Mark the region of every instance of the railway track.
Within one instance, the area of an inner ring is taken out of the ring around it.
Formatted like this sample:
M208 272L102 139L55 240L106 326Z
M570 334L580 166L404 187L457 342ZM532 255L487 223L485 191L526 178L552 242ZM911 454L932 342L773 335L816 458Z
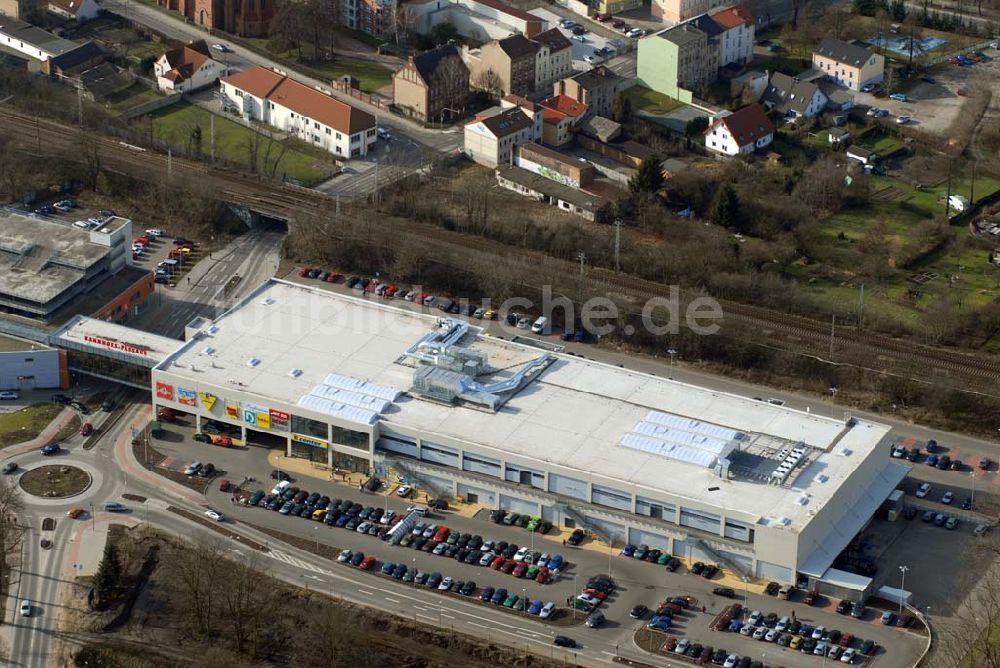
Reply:
M834 364L852 366L1000 397L1000 358L979 356L878 335L843 326L834 327L831 352L831 327L826 323L761 307L718 299L724 311L723 333L728 337L806 355ZM119 140L90 134L88 140L97 143L102 165L150 181L169 178L210 185L213 192L226 201L292 220L303 214L316 214L333 208L333 200L321 192L283 184L182 159L172 158L151 151L141 152L122 144ZM540 267L547 269L555 292L572 295L578 287L577 264L479 237L465 235L422 223L393 220L390 233L426 248L429 258L473 272L500 259L525 266L525 277L537 273L531 270ZM71 150L80 146L81 130L54 121L37 118L0 105L0 114L8 124L21 130L16 137L26 149L43 153ZM592 267L586 275L589 288L599 287L628 300L637 314L645 301L654 296L669 297L669 286Z

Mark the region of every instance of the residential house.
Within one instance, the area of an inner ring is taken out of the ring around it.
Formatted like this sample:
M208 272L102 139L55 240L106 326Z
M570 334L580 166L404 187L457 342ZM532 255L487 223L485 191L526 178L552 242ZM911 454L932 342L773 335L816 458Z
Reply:
M530 40L538 46L535 57L535 73L533 90L537 91L547 89L556 81L570 75L572 71L572 42L557 28L553 28L535 36Z
M761 102L767 110L776 112L786 118L809 118L821 113L826 107L828 99L819 86L815 81L805 81L776 71L771 77L769 84L762 97Z
M521 144L541 141L541 134L537 127L537 116L541 116L541 110L534 112L521 106L512 106L504 110L496 109L478 116L464 127L464 153L477 163L494 168L511 162L515 147Z
M730 79L730 96L732 99L741 100L746 103L753 101L759 101L769 85L769 80L768 73L763 70L750 70Z
M536 73L535 56L537 52L537 44L522 35L517 34L503 39L486 43L479 49L471 50L463 46L463 58L470 69L472 87L493 92L496 87L504 95L510 94L527 95L533 90Z
M773 141L774 127L763 108L756 102L733 112L723 112L712 119L709 126L705 131L705 146L711 151L730 156L750 154L769 145Z
M415 33L427 35L431 33L434 26L440 23L447 22L454 26L460 35L473 39L479 42L502 39L514 34L521 34L528 38L532 38L546 29L546 21L521 9L508 5L500 0L413 0L405 4L407 21L411 23Z
M706 16L722 30L718 40L719 47L718 66L723 67L732 64L743 66L752 61L755 36L755 24L752 15L744 8L737 6L734 6L711 12Z
M615 99L619 93L626 89L630 83L610 69L602 65L560 80L555 84L553 94L568 97L587 106L586 115L592 115L611 116Z
M470 74L469 69L462 59L459 50L453 45L447 44L411 57L393 74L393 98L395 106L424 121L441 117L445 114L457 115L463 112L469 98Z
M199 40L189 44L167 51L154 64L154 73L158 87L161 91L187 93L212 85L220 78L228 73L225 65L212 59L210 50L204 40Z
M105 61L108 54L99 46L95 42L87 41L65 52L53 56L42 63L41 68L43 72L52 76L74 76Z
M55 35L29 23L11 16L5 16L0 23L0 45L24 54L37 61L44 62L54 57L79 48L80 44Z
M542 106L524 97L511 94L501 99L499 107L500 111L505 111L515 107L519 108L531 119L533 127L532 134L534 141L538 141L542 138L543 134L544 119Z
M846 42L833 38L825 38L813 52L812 61L814 68L839 85L858 92L865 85L881 82L884 77L885 57L875 52L870 46Z
M84 23L95 18L101 13L102 9L95 0L48 0L47 6L50 12L65 18L74 20L78 23Z
M193 23L207 29L214 29L244 37L267 37L275 9L275 0L157 0L159 5L167 9L177 11Z
M732 0L651 0L651 14L666 23L675 24L687 21L699 15L708 13L715 9L729 5Z
M229 76L221 80L221 90L224 103L248 120L257 120L292 134L301 140L345 158L364 156L373 148L377 140L376 120L374 116L337 99L326 93L292 79L282 73L259 66Z
M577 125L586 112L586 105L567 96L557 95L540 102L543 116L543 129L542 140L545 145L557 147L565 145L572 141L573 137L572 129Z

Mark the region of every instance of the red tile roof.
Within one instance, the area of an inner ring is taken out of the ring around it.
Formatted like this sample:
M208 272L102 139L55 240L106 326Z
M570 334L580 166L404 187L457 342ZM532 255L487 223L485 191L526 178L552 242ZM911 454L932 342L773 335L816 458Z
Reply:
M209 58L207 47L203 39L189 45L178 47L169 51L164 54L170 69L164 76L174 82L190 78Z
M587 109L587 105L568 96L564 95L555 95L541 102L540 105L545 109L557 111L565 115L576 118L584 114Z
M542 22L541 18L518 8L510 6L499 0L471 0L472 2L480 4L519 19L526 21Z
M745 9L739 7L733 6L714 13L710 14L710 18L716 23L726 30L735 28L741 25L752 25L754 22L752 15Z
M353 134L376 126L376 120L374 116L322 92L272 70L259 66L225 77L222 81L256 97L274 102L302 116L347 134Z
M705 130L705 135L721 124L724 124L739 146L745 146L758 140L774 132L774 127L764 110L759 104L753 103L734 112L718 119Z

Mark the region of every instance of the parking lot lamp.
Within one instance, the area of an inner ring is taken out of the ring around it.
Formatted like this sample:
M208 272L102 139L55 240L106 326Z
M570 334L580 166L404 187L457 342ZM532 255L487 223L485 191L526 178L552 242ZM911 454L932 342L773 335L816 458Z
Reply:
M972 480L972 489L970 501L970 510L972 510L974 506L975 497L976 471L974 467L970 473Z
M906 572L911 569L906 565L900 565L899 569L901 573L901 582L899 598L899 614L902 615L903 601L903 593L905 589L905 576Z

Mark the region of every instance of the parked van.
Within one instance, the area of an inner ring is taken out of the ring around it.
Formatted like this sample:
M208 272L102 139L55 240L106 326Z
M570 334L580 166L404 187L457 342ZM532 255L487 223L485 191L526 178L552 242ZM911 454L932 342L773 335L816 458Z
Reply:
M551 333L551 327L548 318L544 316L539 316L534 322L530 328L533 333L546 335Z
M420 516L425 516L429 513L429 509L425 506L412 506L407 509L407 513L415 513Z
M282 481L278 482L270 493L275 495L282 494L287 488L291 487L291 482L287 480Z

